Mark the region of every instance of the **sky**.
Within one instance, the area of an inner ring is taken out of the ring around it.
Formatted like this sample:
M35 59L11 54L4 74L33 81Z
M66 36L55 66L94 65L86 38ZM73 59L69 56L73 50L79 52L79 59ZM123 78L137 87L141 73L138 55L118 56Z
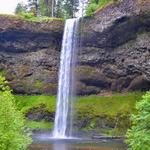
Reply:
M19 2L24 2L25 3L28 1L26 0L0 0L0 14L13 14L17 5Z

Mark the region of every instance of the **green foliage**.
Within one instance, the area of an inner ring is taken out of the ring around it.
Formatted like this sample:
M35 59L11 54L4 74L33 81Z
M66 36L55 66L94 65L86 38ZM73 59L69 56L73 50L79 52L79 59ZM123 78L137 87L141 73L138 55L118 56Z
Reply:
M30 121L28 120L26 124L30 129L52 129L53 127L53 122L39 121L41 122L35 121Z
M46 106L47 110L50 112L54 112L56 107L56 102L55 104L56 100L55 102L56 97L54 96L38 95L26 96L28 95L16 95L15 97L16 101L18 104L18 109L22 111L24 113L29 112L27 111L34 107L38 107L42 105Z
M24 12L20 12L18 15L22 18L28 20L32 20L30 19L34 18L34 15L31 11L30 13Z
M25 13L21 12L23 13L18 14L20 18L27 21L36 22L43 22L56 21L64 21L64 19L62 18L50 18L45 16L39 17L35 17L33 13Z
M91 3L86 10L86 16L91 16L99 7L99 5L94 3Z
M17 7L16 8L16 14L19 14L23 12L30 13L31 13L36 17L42 16L53 17L62 18L66 19L67 18L71 18L75 16L75 14L77 11L79 1L77 0L57 0L57 2L56 4L56 0L28 0L28 4L26 5L25 5L22 3L18 3Z
M24 126L24 121L22 113L16 109L15 102L15 100L12 94L10 89L7 85L7 81L5 81L5 78L0 76L0 149L3 150L25 150L30 142L31 144L31 139L30 139Z
M143 99L136 104L137 114L133 115L132 116L133 125L131 129L127 131L127 144L129 145L129 149L132 150L150 150L150 92L148 92L142 97Z
M92 114L97 115L108 115L113 116L118 114L119 113L126 112L130 113L135 112L135 108L134 108L136 101L137 101L142 97L143 93L139 92L132 92L134 93L118 94L114 94L111 96L98 96L94 95L88 96L82 96L77 99L76 104L77 110L78 108L81 112L82 108L83 108L90 111L88 108L91 107L93 110Z
M131 125L130 120L130 116L131 114L136 112L135 108L134 108L136 101L137 101L142 97L143 93L139 92L134 92L136 93L116 94L111 95L113 96L99 96L93 95L89 96L79 97L77 101L76 102L75 109L76 111L75 115L75 119L83 122L87 121L86 125L81 129L88 130L96 130L97 133L102 133L108 135L125 135L125 134L127 130L130 126ZM107 128L107 131L103 131L105 127L106 126L110 128ZM99 129L99 126L100 122L101 124Z
M33 13L35 17L36 16L38 15L38 0L28 0L28 6L27 6L29 10L28 12Z
M91 0L89 5L86 10L86 14L87 16L91 16L95 11L103 7L107 4L113 1L111 0Z
M5 91L10 91L10 89L7 84L9 83L5 80L5 78L1 76L0 77L0 91L1 93Z
M56 17L66 18L64 16L66 15L63 8L62 1L60 0L57 1L56 12Z
M39 12L41 16L46 16L51 17L52 15L52 7L51 9L52 5L52 0L39 0Z
M6 70L0 70L0 76L4 76L8 73L7 72Z
M38 0L40 1L36 0L28 0L28 2L26 6L23 2L17 4L15 11L15 14L28 13L26 14L30 13L29 14L31 13L34 17L39 16L46 16L50 17L51 15L51 1L53 0Z
M135 112L135 108L134 108L136 101L137 101L142 97L143 93L139 92L133 92L135 93L119 94L115 94L111 96L95 96L97 95L85 96L77 97L75 104L76 109L82 111L82 110L86 112L87 111L93 110L91 114L98 115L111 115L113 116L119 113L126 112L131 112L129 113ZM37 106L45 105L46 106L48 111L50 112L54 112L56 107L56 98L55 96L37 95L15 95L16 102L18 103L18 106L21 111L26 112L30 109L34 107L39 107ZM92 109L87 109L90 107Z
M127 129L130 125L129 121L130 115L131 114L136 112L135 108L134 108L136 101L137 101L142 97L143 93L139 92L135 92L137 93L116 94L115 94L111 96L95 96L97 95L85 96L77 97L76 101L75 102L75 120L76 118L80 121L87 120L88 118L88 122L85 127L82 128L82 130L98 130L98 131L107 135L125 135ZM17 101L19 110L20 110L25 114L29 112L33 108L40 108L41 104L43 106L45 110L51 113L55 113L56 103L56 96L34 95L27 96L23 95L16 95L15 98ZM47 128L52 128L52 126L46 126L45 122L33 122L28 120L27 122L29 127L34 129L36 128L40 129ZM114 129L107 129L107 131L102 131L105 129L98 128L97 124L99 117L101 121L102 122L106 123L106 119L108 124L115 124L116 128Z
M18 3L15 10L15 14L25 13L27 10L26 5L22 3Z
M35 89L36 88L40 88L39 89L43 87L44 85L42 81L38 80L36 80L34 84Z
M77 9L79 1L77 0L76 1L72 0L59 0L57 1L56 10L56 16L59 17L66 19L69 18L73 18L74 17L76 12L77 12Z
M30 96L20 95L16 95L15 97L16 101L18 104L18 109L22 111L21 112L25 114L33 108L38 108L42 105L46 107L45 109L49 112L54 113L56 108L55 109L56 104L55 101L56 97L54 96L48 96L42 95L34 96L36 95ZM27 127L28 127L32 129L52 129L53 127L53 123L51 122L41 121L37 121L27 120L27 125L26 123Z

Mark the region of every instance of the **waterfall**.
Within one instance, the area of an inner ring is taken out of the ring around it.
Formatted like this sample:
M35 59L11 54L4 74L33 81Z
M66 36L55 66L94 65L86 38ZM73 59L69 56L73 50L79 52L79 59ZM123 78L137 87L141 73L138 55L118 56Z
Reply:
M78 0L79 4L78 5L78 10L75 14L76 17L81 17L85 16L86 12L86 8L88 5L90 0Z
M77 35L78 25L79 19L68 19L66 22L64 32L63 40L62 44L61 57L60 63L59 78L58 90L56 111L55 118L54 129L53 133L53 137L58 138L65 138L71 135L71 127L72 125L70 116L71 114L72 105L71 107L73 97L74 89L74 69L76 60L77 48L76 50L77 39Z

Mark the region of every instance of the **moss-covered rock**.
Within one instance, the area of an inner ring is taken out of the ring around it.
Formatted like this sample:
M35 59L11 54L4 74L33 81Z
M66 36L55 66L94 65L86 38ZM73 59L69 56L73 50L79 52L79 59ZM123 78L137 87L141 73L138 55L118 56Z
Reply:
M135 108L134 108L136 101L140 100L143 93L137 93L115 94L113 94L109 96L97 96L99 95L85 96L77 97L76 101L74 103L74 113L72 117L73 119L73 127L75 131L80 133L85 132L92 133L90 134L98 133L96 134L119 135L125 135L126 131L130 126L131 122L130 121L130 115L135 112ZM56 97L50 96L39 95L39 96L23 96L16 95L16 100L18 104L19 109L24 113L27 119L29 126L34 127L34 129L41 129L46 126L43 122L47 122L49 121L51 125L54 123L55 110L56 106Z

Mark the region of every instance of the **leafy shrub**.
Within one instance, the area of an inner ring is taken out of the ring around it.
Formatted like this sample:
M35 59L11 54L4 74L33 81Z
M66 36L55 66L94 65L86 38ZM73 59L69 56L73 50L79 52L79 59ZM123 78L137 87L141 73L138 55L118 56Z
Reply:
M15 14L19 14L27 11L27 8L25 4L21 2L22 3L18 3L15 10Z
M113 0L91 0L89 5L86 10L86 14L87 16L91 16L96 10L101 8L105 6L107 4Z
M21 11L18 15L23 18L26 19L31 19L35 16L34 15L33 13L22 12Z
M86 14L87 16L91 16L93 12L95 12L99 7L99 5L94 3L91 3L87 9L86 10Z
M127 143L129 146L129 150L150 150L150 92L148 92L141 98L143 98L142 101L141 101L136 104L136 108L138 112L136 115L132 115L132 119L133 123L132 127L127 133Z
M9 87L7 85L7 81L6 83L5 78L0 76L0 150L24 150L28 147L26 146L31 143L31 139L30 138L27 134L26 130L24 126L24 119L21 112L16 109L14 98Z
M36 17L31 11L31 13L27 12L22 12L18 14L19 17L24 20L34 22L42 22L57 21L64 21L64 19L62 18L52 18L45 16L40 16Z

